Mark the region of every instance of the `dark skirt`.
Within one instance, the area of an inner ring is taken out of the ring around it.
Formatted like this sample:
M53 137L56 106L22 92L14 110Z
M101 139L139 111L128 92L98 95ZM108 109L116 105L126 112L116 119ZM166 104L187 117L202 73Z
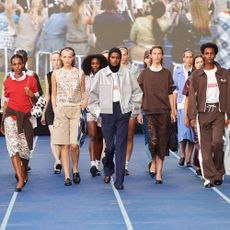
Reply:
M53 125L54 118L54 114L51 101L49 101L47 107L47 109L45 115L47 125Z

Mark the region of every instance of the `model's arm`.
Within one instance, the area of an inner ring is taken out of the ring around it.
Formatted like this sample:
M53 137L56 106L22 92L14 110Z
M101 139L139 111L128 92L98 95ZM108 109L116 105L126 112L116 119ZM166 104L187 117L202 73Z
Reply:
M52 92L51 97L52 107L55 114L56 107L56 103L57 89L56 75L55 70L52 74L51 78Z

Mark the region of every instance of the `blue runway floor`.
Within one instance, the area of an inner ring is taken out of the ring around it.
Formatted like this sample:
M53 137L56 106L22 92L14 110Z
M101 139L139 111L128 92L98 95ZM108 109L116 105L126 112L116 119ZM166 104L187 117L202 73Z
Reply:
M172 154L166 158L164 166L163 185L156 185L154 180L149 177L147 170L148 159L145 152L144 141L141 135L135 136L133 156L129 165L130 175L125 178L125 190L117 192L111 184L103 184L103 175L93 178L89 172L89 156L86 142L81 150L79 167L82 180L80 184L68 187L64 186L63 175L54 175L52 170L53 160L49 147L49 137L44 136L38 137L36 147L30 164L32 169L28 183L21 193L13 193L16 183L12 166L6 148L4 138L0 136L0 220L1 228L21 230L26 229L51 229L108 230L137 229L146 230L150 229L157 230L186 230L190 229L195 230L205 229L212 230L230 230L230 178L226 176L223 186L213 189L204 188L200 179L187 168L178 166L176 157ZM225 200L220 196L225 196Z

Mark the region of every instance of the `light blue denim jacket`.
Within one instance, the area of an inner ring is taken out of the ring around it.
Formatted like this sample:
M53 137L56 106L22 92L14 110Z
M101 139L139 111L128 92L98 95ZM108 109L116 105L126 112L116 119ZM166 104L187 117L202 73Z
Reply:
M108 66L99 71L96 75L91 89L88 106L89 111L95 116L99 117L100 113L113 114L113 83L112 72ZM133 75L128 69L129 68L120 67L118 74L118 82L119 86L120 98L121 110L123 114L126 113L131 112L131 117L136 117L140 111L143 93L138 84L136 79Z

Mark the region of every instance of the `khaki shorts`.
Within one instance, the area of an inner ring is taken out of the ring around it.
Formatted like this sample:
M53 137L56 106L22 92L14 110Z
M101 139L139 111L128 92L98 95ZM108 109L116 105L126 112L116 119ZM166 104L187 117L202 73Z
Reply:
M60 105L56 107L56 110L54 116L53 131L52 144L63 145L78 144L77 138L78 134L78 128L80 117L80 106L60 106Z

